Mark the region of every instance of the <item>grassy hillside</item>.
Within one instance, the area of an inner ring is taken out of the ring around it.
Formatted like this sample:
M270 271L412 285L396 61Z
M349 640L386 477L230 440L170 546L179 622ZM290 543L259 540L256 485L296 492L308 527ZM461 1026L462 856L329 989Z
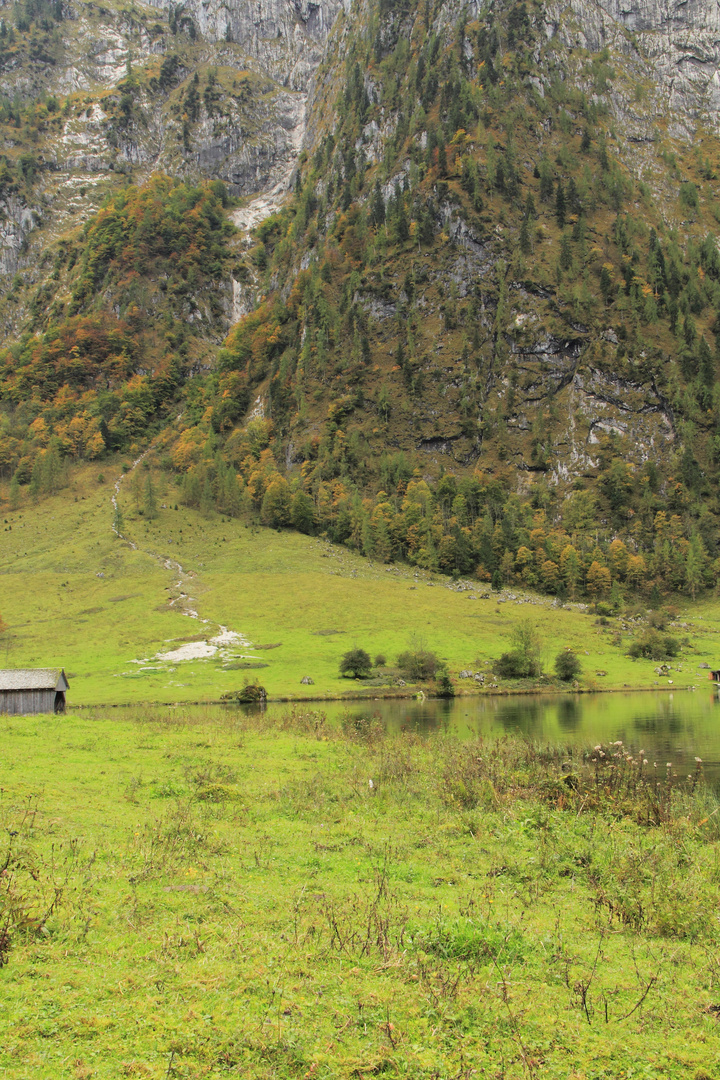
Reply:
M526 744L383 737L371 727L344 734L302 710L280 723L153 709L108 717L103 711L60 719L0 719L0 863L4 868L0 908L0 1068L7 1080L69 1080L245 1076L254 1080L372 1076L433 1078L482 1075L553 1080L632 1077L709 1080L718 1069L716 803L705 790L678 787L676 777L643 784L640 763L607 753L607 765L565 752L540 754Z
M705 682L699 662L718 663L719 603L680 603L666 629L683 644L666 677L656 675L657 661L627 657L628 645L647 630L647 608L632 609L619 616L599 619L576 606L556 607L548 597L510 591L495 593L479 582L452 582L447 578L407 567L392 567L363 558L321 539L244 524L215 514L207 517L179 505L171 474L136 467L120 483L123 541L112 532L114 513L110 500L119 468L119 462L77 470L63 492L5 515L0 550L0 572L5 583L1 612L8 628L0 638L2 666L64 665L71 677L71 701L76 704L146 701L212 700L257 678L274 697L398 693L394 668L399 652L421 643L447 661L459 693L478 684L455 678L462 669L482 671L491 684L490 662L509 648L513 628L527 621L542 634L544 664L549 672L556 653L569 644L578 651L584 669L579 683L586 688L652 687L672 680L675 687ZM342 654L356 645L388 661L368 682L341 679L337 669ZM153 659L186 644L202 647L220 633L223 626L241 637L219 642L219 651L205 659ZM152 485L158 516L145 516L148 479ZM522 680L499 680L499 690L532 685ZM315 680L312 686L300 685L305 675Z

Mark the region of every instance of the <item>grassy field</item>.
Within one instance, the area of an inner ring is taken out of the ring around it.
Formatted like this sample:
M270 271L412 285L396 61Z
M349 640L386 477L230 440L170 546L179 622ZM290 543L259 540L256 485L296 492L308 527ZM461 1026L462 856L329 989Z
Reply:
M3 587L0 612L9 628L0 638L0 664L13 667L64 665L71 678L71 704L196 701L213 700L256 677L274 697L339 696L345 694L395 692L390 676L362 684L339 677L338 662L343 653L356 644L374 655L384 653L390 666L412 641L421 641L447 661L454 678L464 668L488 672L491 660L508 648L512 627L528 619L542 634L547 669L560 649L569 644L578 650L585 670L580 682L584 689L667 686L670 678L676 688L705 682L698 663L720 664L720 605L716 599L695 604L680 596L677 635L687 643L668 676L658 677L653 661L629 659L625 651L638 627L613 618L605 627L581 610L555 607L550 598L507 592L497 596L477 582L464 589L441 576L373 563L318 538L272 531L175 507L176 490L157 472L159 516L151 523L138 514L128 476L121 486L124 532L135 548L112 534L112 483L120 472L120 462L75 471L70 487L54 497L4 512L0 559ZM188 641L202 647L222 626L241 635L207 658L156 660L157 653L172 653ZM478 685L455 681L460 693ZM306 675L314 685L300 685Z
M387 1077L466 1078L715 1078L720 1072L719 822L714 799L703 789L677 788L664 772L643 783L643 767L610 746L595 764L563 750L541 753L525 743L384 736L370 724L330 726L306 707L275 721L219 710L151 709L0 720L0 826L0 1071L7 1080L88 1080L92 1077Z

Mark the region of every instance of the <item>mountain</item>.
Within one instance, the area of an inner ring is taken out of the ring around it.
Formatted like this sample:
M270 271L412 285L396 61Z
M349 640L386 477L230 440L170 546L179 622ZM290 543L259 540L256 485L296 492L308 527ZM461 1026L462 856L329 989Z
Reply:
M151 437L156 466L176 475L181 500L206 512L259 517L266 524L320 532L383 560L402 558L422 566L618 603L624 590L701 592L717 578L720 444L716 330L720 330L718 75L718 11L711 5L489 3L225 4L151 8L31 3L8 8L0 29L3 228L0 255L5 290L0 311L8 345L0 363L0 462L11 506L62 483L64 459L141 452Z

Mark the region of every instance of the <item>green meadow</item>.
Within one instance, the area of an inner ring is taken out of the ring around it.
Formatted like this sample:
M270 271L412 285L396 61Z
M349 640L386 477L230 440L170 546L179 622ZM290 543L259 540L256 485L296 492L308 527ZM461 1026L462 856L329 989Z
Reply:
M0 536L1 614L8 628L0 638L0 664L11 667L63 665L71 678L71 705L212 701L256 678L275 699L412 693L417 687L398 688L393 666L399 653L418 642L447 662L457 693L478 692L478 684L456 679L462 669L489 673L492 660L509 648L513 627L526 620L541 634L547 673L558 651L569 645L578 651L584 668L579 683L584 690L701 685L708 677L697 665L720 663L720 605L715 598L694 603L678 595L672 631L684 643L669 672L658 677L653 660L632 660L625 652L640 627L627 612L602 624L578 605L556 607L551 598L506 591L497 595L479 582L459 583L407 567L376 564L322 539L253 526L176 506L176 489L161 472L154 473L159 507L158 518L148 522L140 513L132 492L133 473L124 479L119 490L126 541L113 535L111 497L120 462L75 471L69 487L53 497L5 511ZM363 682L339 677L338 665L342 654L355 645L386 657L386 665ZM191 655L220 633L221 627L238 634L204 657ZM528 689L530 684L505 679L499 690ZM190 645L190 659L177 658L177 649Z
M541 750L526 742L386 735L371 722L328 723L322 713L297 705L290 714L248 716L219 708L94 710L55 717L0 718L0 1073L9 1080L83 1080L124 1077L173 1078L412 1077L442 1080L477 1076L569 1080L715 1078L720 1071L720 825L716 802L696 775L683 783L608 745L591 759L578 750Z
M124 540L112 532L114 473L79 469L61 495L5 512L0 553L3 667L64 665L71 681L70 703L87 707L60 717L0 717L0 1072L10 1080L116 1078L293 1077L546 1078L573 1080L668 1077L706 1080L720 1076L720 823L717 801L686 757L655 767L615 746L618 710L635 715L625 696L527 701L535 727L555 748L501 736L515 702L496 695L532 685L506 679L492 692L458 676L464 668L489 673L519 623L528 622L541 634L546 671L559 649L571 645L582 659L581 689L705 686L701 663L715 664L720 605L712 598L691 606L678 597L670 625L683 647L661 678L654 662L626 655L647 614L629 602L619 616L602 620L577 606L557 607L549 600L370 562L325 541L175 509L174 487L156 471L159 517L149 522L140 514L129 475L120 485ZM261 713L177 703L211 701L257 678L274 698L413 695L419 686L397 686L396 655L419 643L446 659L457 693L487 694L479 714L451 734L410 734L331 706L299 701ZM340 678L339 657L355 644L387 659L366 681ZM682 695L697 706L688 723L714 728L713 704L700 695ZM605 744L591 755L584 750L586 722Z

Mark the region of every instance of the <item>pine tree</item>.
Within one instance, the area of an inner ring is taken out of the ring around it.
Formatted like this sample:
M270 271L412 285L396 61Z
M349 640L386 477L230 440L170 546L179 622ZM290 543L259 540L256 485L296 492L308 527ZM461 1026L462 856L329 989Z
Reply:
M223 498L224 510L227 515L231 517L238 517L241 510L241 494L236 473L232 468L227 471L224 480L223 489Z
M704 585L704 573L707 560L707 555L701 538L698 532L694 530L691 536L686 560L685 573L685 583L694 601L697 593Z
M147 519L152 520L158 516L157 505L151 474L148 472L146 479L143 504L143 511L144 515Z
M397 244L404 244L409 238L410 234L409 229L409 225L402 196L400 194L396 201L396 205L392 223L393 236Z
M607 267L603 266L601 270L600 279L600 289L606 304L610 303L613 295L614 289L611 277Z
M496 185L496 170L497 166L494 142L493 137L489 135L486 150L486 180L488 193L492 193Z
M582 214L582 206L574 179L571 177L569 181L566 196L566 204L570 214L578 216Z
M373 192L371 211L371 221L374 226L379 227L386 222L386 211L385 204L379 182L380 181L376 180Z
M564 228L566 217L566 204L565 195L561 180L558 180L557 186L555 206L555 212L557 224L560 229Z
M522 223L519 236L519 244L521 252L526 255L530 253L532 248L528 221L527 217Z
M210 517L214 508L211 485L208 478L206 478L202 488L202 492L200 496L199 505L199 510L203 517Z
M539 192L541 201L546 202L550 202L553 196L554 190L554 185L549 164L545 158L541 162L539 170L540 188Z
M202 490L199 478L196 471L193 469L183 477L182 492L182 501L186 506L195 507L199 506L202 494Z
M715 365L710 348L704 336L702 336L700 340L698 351L699 365L699 374L703 385L711 389L715 380Z
M427 246L432 244L434 237L434 222L433 217L429 209L426 206L422 211L419 223L418 238L421 244Z

